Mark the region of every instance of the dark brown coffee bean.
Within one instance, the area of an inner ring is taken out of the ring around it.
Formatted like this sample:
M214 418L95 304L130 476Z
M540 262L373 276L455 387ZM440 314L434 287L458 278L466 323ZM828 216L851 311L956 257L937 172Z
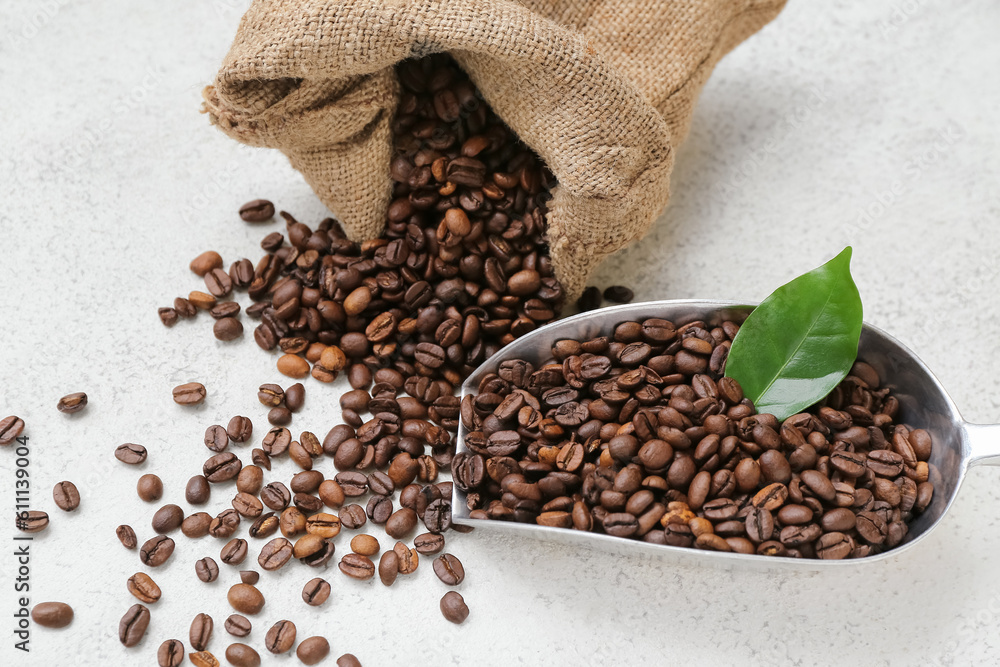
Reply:
M366 556L354 553L347 553L341 560L339 564L339 569L349 577L362 580L371 578L375 572L375 567L371 560Z
M173 399L175 403L186 406L195 405L202 403L206 396L206 389L203 384L196 382L191 382L177 386L173 390Z
M204 279L206 287L211 294L218 299L228 296L232 291L233 284L229 274L221 268L215 268L205 274Z
M159 667L179 667L183 664L185 657L185 650L182 642L175 639L170 639L163 642L158 649L157 654L157 660Z
M201 475L197 475L190 478L186 486L185 493L185 498L187 502L193 505L200 505L206 503L210 499L211 488L205 476Z
M414 537L414 549L422 555L430 555L438 553L442 550L445 544L445 540L442 535L433 533L425 533Z
M848 558L852 552L854 548L853 540L846 534L839 532L829 532L822 535L818 540L816 544L816 554L819 558L827 560L836 560Z
M218 578L219 572L218 566L212 558L205 557L196 561L195 566L196 575L202 582L209 583L214 581Z
M302 591L302 598L309 606L320 606L328 599L331 592L331 587L329 583L323 579L319 578L315 578L306 583Z
M236 477L242 468L242 464L236 455L230 452L222 452L211 457L203 464L203 473L208 482L213 483L219 483L227 481Z
M135 604L129 609L121 619L119 623L119 638L122 644L128 647L136 646L142 639L148 626L150 618L150 613L147 607L140 604Z
M458 585L464 580L465 574L464 568L458 558L450 554L446 553L434 560L433 567L435 573L441 581L447 585L452 586Z
M116 534L119 540L126 549L135 549L137 545L137 539L133 529L129 526L124 524L117 527Z
M204 613L199 613L194 618L190 626L189 633L189 640L190 644L195 651L204 651L207 647L212 635L214 623L212 617Z
M231 614L226 620L224 624L225 630L231 635L238 637L245 637L249 635L252 629L252 624L247 618L239 614ZM229 661L233 662L231 657ZM234 662L233 664L238 664Z
M7 446L14 442L22 434L24 427L24 421L20 418L16 416L9 416L0 420L0 446Z
M229 436L225 428L219 425L212 425L207 428L204 437L204 443L208 449L214 452L222 452L227 449L229 442Z
M240 207L239 212L241 219L247 222L263 222L273 218L275 211L275 207L270 201L263 199L255 199L244 204Z
M391 537L395 539L400 539L411 533L416 527L418 520L416 512L409 508L404 507L398 510L389 517L385 524L386 533Z
M143 463L147 457L147 452L146 448L139 444L126 443L116 448L115 453L115 457L122 462L131 465L137 465Z
M365 511L360 505L354 504L350 504L340 508L339 517L343 526L349 529L357 529L364 525L367 521L367 516Z
M337 663L337 667L362 667L362 665L358 659L352 654L344 654L338 658Z
M248 550L247 541L240 538L232 538L222 549L220 553L220 558L223 563L231 565L238 565L245 560Z
M178 505L172 504L167 504L160 508L154 514L151 522L154 532L161 534L169 533L180 527L184 519L183 511Z
M295 383L285 391L285 403L288 410L294 413L299 411L304 404L305 396L305 391L304 386L300 383Z
M77 413L85 408L88 402L88 397L86 393L81 392L77 392L66 395L60 398L57 405L57 409L61 412L67 414Z
M397 553L391 549L382 554L378 566L378 572L381 582L386 586L391 586L396 579L399 573L399 561Z
M308 665L315 665L322 661L329 655L330 647L328 640L323 637L318 636L314 636L303 640L296 649L296 655L303 664Z
M78 508L80 503L80 495L78 489L72 482L67 481L63 481L56 484L53 489L53 499L57 507L67 512L72 511Z
M281 620L274 624L267 632L265 638L265 646L271 653L278 654L284 653L290 650L295 644L296 632L296 627L291 621Z
M466 620L469 614L469 609L465 602L463 597L457 591L448 591L442 598L440 602L440 607L442 614L446 620L456 624L461 624Z
M74 617L73 609L68 604L60 602L42 602L37 604L32 608L31 615L33 621L41 626L51 628L62 628L68 626L72 621Z
M252 423L250 419L242 416L234 416L229 422L226 431L229 438L238 443L246 442L251 438L253 429Z
M228 509L223 511L212 520L209 529L209 534L215 537L226 539L232 536L238 528L241 521L239 513L232 509Z
M140 559L142 563L150 567L157 567L163 565L169 558L172 554L175 546L174 540L161 534L146 541L140 548Z
M275 570L285 565L291 558L293 554L293 548L291 543L284 537L280 537L272 540L263 547L258 557L258 562L263 569L268 571Z
M438 499L429 503L422 517L425 525L430 532L439 534L444 532L452 526L451 505L449 501L444 499Z
M272 457L279 456L286 452L291 442L291 434L288 429L279 426L271 429L264 437L261 444L262 449L268 456Z

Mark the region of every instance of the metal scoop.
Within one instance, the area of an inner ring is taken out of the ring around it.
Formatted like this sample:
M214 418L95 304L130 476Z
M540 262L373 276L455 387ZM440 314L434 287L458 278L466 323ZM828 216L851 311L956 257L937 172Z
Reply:
M861 559L833 560L781 558L710 551L648 543L589 532L504 521L470 519L465 493L455 485L453 495L453 522L484 530L523 534L545 540L601 546L616 551L637 550L726 567L752 565L770 567L776 564L791 565L804 569L821 569L876 561L895 556L919 542L936 526L952 504L969 468L978 465L1000 465L1000 425L971 424L964 420L950 397L929 369L906 347L878 328L865 324L861 334L858 358L870 364L900 403L899 422L929 431L934 439L930 463L939 473L932 502L909 526L909 531L904 541L893 549ZM664 300L610 307L574 316L545 326L516 340L481 365L463 384L462 395L475 394L483 376L496 371L500 363L509 359L524 359L538 366L550 360L552 344L564 338L583 340L612 333L615 326L621 322L655 317L669 320L678 326L700 319L712 327L726 320L742 322L754 307L723 301L693 300ZM467 452L464 426L460 426L457 452Z

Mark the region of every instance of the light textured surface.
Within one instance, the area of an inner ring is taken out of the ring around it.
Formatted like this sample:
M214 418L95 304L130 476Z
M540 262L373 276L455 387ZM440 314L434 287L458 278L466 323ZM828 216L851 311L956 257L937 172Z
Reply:
M324 215L308 188L276 152L247 149L224 137L196 113L202 87L216 71L242 11L239 0L164 3L54 2L31 4L0 2L0 203L0 280L4 289L0 331L0 414L19 413L29 425L33 506L50 511L54 523L32 544L31 601L65 600L78 612L72 626L59 632L33 626L30 655L13 651L14 561L11 554L14 451L0 451L0 507L4 516L0 562L0 664L151 664L162 639L184 640L193 614L207 610L217 621L211 650L224 654L225 589L238 575L226 565L219 582L206 587L194 577L194 559L218 555L218 541L180 539L170 564L151 573L164 591L143 644L128 652L116 640L117 621L132 602L124 581L142 565L114 539L114 526L127 521L145 539L154 507L137 501L133 485L142 471L157 470L167 485L164 502L183 502L183 485L204 460L203 429L239 413L254 418L258 443L265 424L254 390L261 382L282 380L249 339L225 345L212 339L208 316L166 330L155 311L201 283L186 268L196 254L212 247L228 260L259 256L258 239L278 224L248 227L234 213L244 200L265 195L312 224ZM935 371L971 421L1000 421L1000 361L995 352L998 299L1000 133L997 129L1000 6L989 0L949 3L899 2L793 2L777 21L722 62L698 106L690 138L678 154L671 207L646 240L605 263L599 284L635 284L638 299L686 297L760 299L776 286L854 244L854 273L866 305L866 319L907 342ZM1000 471L976 468L941 526L925 542L899 558L830 575L793 572L722 572L644 556L616 556L476 533L450 538L469 575L461 589L473 612L461 628L444 622L436 606L445 589L426 566L389 589L326 570L334 592L324 608L308 608L298 599L302 584L317 573L297 565L262 579L268 602L249 640L260 650L266 628L282 617L296 621L300 637L324 633L337 654L351 650L368 667L393 664L581 665L782 664L947 665L996 664L1000 615ZM323 434L337 419L335 388L309 383L306 407L293 427ZM170 402L170 387L195 378L210 388L206 406L190 411ZM77 482L84 500L79 512L67 516L52 505L51 487L63 478ZM126 440L147 445L151 459L141 470L124 467L110 453ZM76 389L89 392L92 405L75 417L55 412L57 398ZM212 512L227 506L232 488L214 490Z

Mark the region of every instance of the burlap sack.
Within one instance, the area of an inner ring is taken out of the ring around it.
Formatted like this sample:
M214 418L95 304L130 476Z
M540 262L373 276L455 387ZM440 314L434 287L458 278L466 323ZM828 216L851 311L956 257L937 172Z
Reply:
M777 15L786 0L255 0L241 22L235 39L213 85L205 89L206 111L226 134L246 144L280 148L356 241L380 235L390 195L391 122L399 91L392 66L404 59L445 51L452 54L500 117L545 161L558 180L548 212L548 235L556 274L572 299L582 291L590 274L605 256L642 236L667 202L674 150L687 134L696 98L718 59Z

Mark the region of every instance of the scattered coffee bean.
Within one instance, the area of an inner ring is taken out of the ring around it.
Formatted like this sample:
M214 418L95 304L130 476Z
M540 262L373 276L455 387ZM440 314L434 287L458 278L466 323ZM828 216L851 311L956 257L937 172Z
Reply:
M300 383L295 383L288 388L285 392L284 398L286 407L292 412L298 412L304 406L305 392L305 387Z
M222 549L220 553L220 558L223 563L230 565L239 565L244 561L248 552L248 545L245 539L237 538L232 538Z
M262 384L259 389L257 395L260 403L269 407L278 407L284 400L284 391L279 385L273 384Z
M133 575L127 580L127 589L131 594L142 602L148 604L155 603L161 596L161 590L149 575L141 572Z
M124 524L117 527L116 531L116 535L124 547L131 550L136 548L137 544L137 539L133 529L129 526Z
M360 661L352 654L344 654L338 658L337 663L337 667L362 667Z
M162 565L169 559L173 552L175 545L174 541L170 538L163 535L158 535L146 541L140 548L140 559L144 565L151 567L157 567Z
M255 199L242 205L239 210L239 214L242 220L248 222L263 222L269 220L274 216L275 210L273 203L264 199Z
M189 635L190 646L196 651L204 651L207 647L212 635L214 625L212 617L205 613L199 613L194 618L190 626Z
M200 651L189 654L189 659L195 667L220 667L220 663L216 657L211 653L207 651Z
M434 572L443 583L450 586L454 586L463 582L465 574L464 568L458 558L450 554L446 553L434 560L433 567Z
M161 644L157 652L157 659L159 667L179 667L183 664L185 657L185 651L183 643L175 639L168 639Z
M189 269L200 277L202 277L209 273L211 270L223 267L223 259L219 253L210 250L204 252L191 261Z
M172 393L174 402L180 405L197 405L203 402L206 396L206 389L203 384L196 382L192 382L180 385L173 389Z
M149 610L141 604L135 604L129 609L121 619L119 625L119 638L122 644L127 647L133 647L141 641L149 624L150 616Z
M245 637L249 635L252 629L252 624L247 618L239 614L232 614L226 619L224 626L227 632L234 636L241 637Z
M157 510L152 519L151 524L154 532L161 534L169 533L180 527L184 519L183 510L178 505L172 504L167 504Z
M196 575L202 582L209 583L215 581L219 575L219 568L213 558L205 557L196 561L195 566Z
M328 599L331 592L331 587L329 583L323 579L319 578L315 578L306 583L302 591L302 598L309 606L318 606L323 604Z
M448 591L442 598L440 602L440 608L442 613L446 620L456 624L461 624L466 620L469 614L469 609L465 602L463 597L457 591Z
M11 444L20 436L24 428L24 421L20 418L16 416L8 416L0 421L0 446L6 446Z
M295 644L296 632L296 626L290 621L282 620L275 623L267 632L265 638L265 646L271 653L278 654L285 653L291 649Z
M88 402L88 397L86 393L81 392L77 392L66 395L60 398L57 405L57 409L62 413L71 414L76 413L84 409Z
M115 457L122 462L131 465L137 465L143 463L147 457L147 451L144 446L132 443L126 443L116 448L115 453Z
M40 626L51 628L62 628L68 626L72 621L74 617L73 609L68 604L61 602L42 602L36 604L32 609L31 614L32 620Z
M603 293L603 298L609 302L622 304L629 303L634 299L634 294L632 290L623 286L612 286L605 289Z
M16 516L15 526L19 531L30 533L36 533L45 529L49 523L49 517L47 513L43 511L33 510L19 512Z
M320 636L314 636L303 640L297 648L296 655L303 664L308 665L314 665L324 660L330 654L330 646L328 640Z
M150 502L158 500L162 497L163 489L163 485L161 479L154 474L144 474L139 479L137 483L137 494L143 501Z
M381 582L386 586L391 586L396 579L399 573L399 559L395 551L389 550L382 554L378 566L378 572Z
M230 664L234 667L260 667L261 661L258 652L248 645L240 643L235 643L227 647L225 655Z
M53 499L57 507L67 512L75 510L79 507L80 501L80 497L78 489L72 482L67 481L63 481L56 484L53 489Z
M341 560L339 567L343 573L352 578L363 580L371 578L375 572L375 567L372 561L366 556L355 553L347 553Z
M243 614L255 615L260 612L264 605L265 601L263 595L252 585L239 583L231 587L227 596L229 602L234 609Z
M187 502L193 505L198 505L205 504L209 500L211 492L210 484L204 475L195 475L188 480L185 491L185 497Z

